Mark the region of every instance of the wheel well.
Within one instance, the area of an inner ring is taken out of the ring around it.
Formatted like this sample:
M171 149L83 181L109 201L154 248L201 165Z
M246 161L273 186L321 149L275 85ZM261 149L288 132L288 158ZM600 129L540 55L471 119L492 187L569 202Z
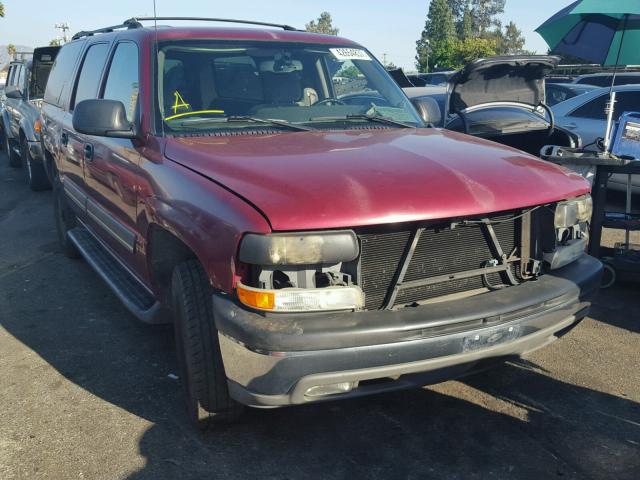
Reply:
M165 304L169 294L172 274L175 266L185 261L198 258L194 252L183 242L174 235L161 227L151 226L148 236L148 245L147 247L149 268L154 286L156 287L161 296L160 301Z
M54 159L50 152L43 147L44 159L44 164L46 173L51 183L53 183L54 177L57 169L56 168Z

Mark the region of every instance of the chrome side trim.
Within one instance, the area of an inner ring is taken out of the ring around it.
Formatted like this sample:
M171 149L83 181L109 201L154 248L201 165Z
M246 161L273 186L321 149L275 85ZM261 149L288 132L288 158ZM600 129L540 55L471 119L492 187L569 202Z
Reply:
M72 181L65 177L63 181L63 186L65 193L70 200L72 200L81 211L86 211L86 207L87 197L77 185Z
M113 238L117 241L131 253L135 253L136 235L124 226L110 214L95 202L93 200L87 199L87 213L91 219L97 223Z

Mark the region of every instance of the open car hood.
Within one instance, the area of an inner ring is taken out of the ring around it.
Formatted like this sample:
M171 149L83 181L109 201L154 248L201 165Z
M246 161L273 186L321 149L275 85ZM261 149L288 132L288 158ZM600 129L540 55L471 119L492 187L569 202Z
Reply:
M449 94L447 109L448 115L454 115L471 107L496 102L515 102L536 106L545 101L545 76L558 66L560 57L552 56L503 56L476 60L459 71L449 80L448 89Z

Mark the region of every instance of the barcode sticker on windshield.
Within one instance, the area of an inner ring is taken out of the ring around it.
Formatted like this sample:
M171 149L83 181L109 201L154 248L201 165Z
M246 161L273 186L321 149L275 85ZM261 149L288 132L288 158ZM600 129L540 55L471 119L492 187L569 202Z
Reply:
M358 60L371 61L372 59L365 50L352 48L331 48L330 51L338 60Z

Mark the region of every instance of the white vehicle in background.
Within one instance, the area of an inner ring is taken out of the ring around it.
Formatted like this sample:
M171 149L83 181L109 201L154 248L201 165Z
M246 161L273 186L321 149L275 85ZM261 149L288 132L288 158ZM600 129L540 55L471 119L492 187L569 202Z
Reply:
M588 150L598 150L597 141L604 136L606 127L606 119L605 108L610 97L610 88L600 88L557 104L551 108L554 113L556 125L565 129L572 131L581 137L583 146ZM618 86L613 89L617 94L617 100L614 112L614 119L618 119L624 112L640 111L640 84ZM620 191L626 191L627 180L626 175L613 175L609 182L610 189ZM640 193L640 176L633 176L634 193Z

